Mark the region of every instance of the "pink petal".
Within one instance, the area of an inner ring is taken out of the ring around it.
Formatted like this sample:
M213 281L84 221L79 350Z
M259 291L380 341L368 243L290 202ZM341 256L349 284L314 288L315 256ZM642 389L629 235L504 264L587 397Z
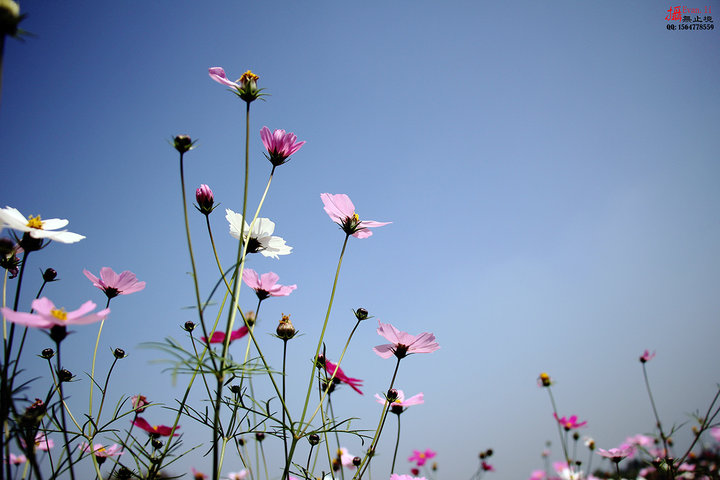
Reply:
M31 304L33 310L39 314L45 316L51 315L51 311L56 308L55 307L54 303L46 297L41 297L43 298L33 300Z
M243 279L247 286L255 290L261 288L260 281L258 277L257 272L252 269L247 268L243 270Z
M400 334L404 333L401 332L392 325L390 324L382 324L379 320L378 322L379 326L376 332L394 344L402 343L400 340Z
M382 344L384 345L379 345L373 348L374 352L382 358L387 359L394 355L395 345L391 344Z
M269 272L261 275L260 280L260 285L263 290L269 291L276 285L279 280L279 276L273 272Z
M208 69L210 78L211 78L217 82L230 87L234 87L236 88L240 86L237 83L229 81L226 76L224 69L220 67L213 67Z
M16 312L7 307L1 307L0 311L7 321L35 328L48 328L52 326L52 322L47 320L40 315L23 312Z
M324 193L320 195L324 205L324 209L329 216L335 221L340 223L347 218L352 216L355 212L355 207L347 195L343 194L334 194Z
M100 277L105 286L117 288L118 280L118 276L111 268L107 267L103 267L100 271Z
M83 272L88 279L93 283L93 285L99 288L102 288L99 278L95 276L90 272L84 268Z
M67 312L67 322L74 321L80 317L88 313L96 308L96 304L91 301L87 301L80 306L76 311Z

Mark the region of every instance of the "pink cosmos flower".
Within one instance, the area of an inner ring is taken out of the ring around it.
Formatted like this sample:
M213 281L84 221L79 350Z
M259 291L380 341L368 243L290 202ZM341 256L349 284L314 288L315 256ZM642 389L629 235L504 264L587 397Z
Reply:
M546 474L544 470L534 470L531 474L529 480L542 480L545 478Z
M490 464L484 461L481 462L481 467L483 471L495 471L494 467Z
M136 419L132 421L132 424L140 428L148 433L152 436L179 436L179 434L173 432L180 428L179 424L173 431L172 427L167 426L163 425L159 425L151 426L146 420L141 417L137 417Z
M393 222L381 222L366 220L361 221L355 212L355 208L352 202L348 196L344 194L337 194L321 193L321 199L324 205L324 209L333 221L338 224L345 233L361 239L369 237L373 233L368 229L386 225Z
M54 441L46 436L48 435L38 431L34 439L34 447L39 450L44 451L48 451L54 447ZM20 442L23 448L27 448L24 439L21 438Z
M402 413L406 407L422 404L424 403L424 396L422 392L407 399L406 399L403 391L397 388L397 398L391 402L390 406L392 413ZM387 405L387 399L377 394L375 394L376 401L383 405Z
M228 474L228 480L243 480L248 477L249 472L246 470L242 470L238 472L233 472ZM293 479L292 475L290 478Z
M379 325L377 333L393 343L390 344L379 345L374 348L375 353L386 359L394 355L400 359L410 354L417 353L432 353L441 347L435 342L435 337L432 333L424 332L416 336L400 331L391 324L383 324L378 321Z
M103 267L100 271L100 280L86 269L82 271L88 279L98 288L104 291L108 298L113 298L119 295L126 295L140 291L145 288L146 282L137 281L135 274L129 271L124 271L118 275L110 267Z
M646 363L655 357L655 352L650 353L649 350L646 349L642 355L640 356L639 361L642 363Z
M342 369L321 355L320 355L318 359L319 364L324 367L329 377L333 376L335 373L335 380L348 385L357 392L362 395L364 393L359 389L363 384L363 380L347 376Z
M626 444L635 445L639 446L644 447L650 446L654 444L654 439L648 435L638 434L633 436L626 438L625 442Z
M89 453L93 453L98 459L103 458L118 456L122 455L124 453L122 449L118 444L114 444L110 447L106 448L101 444L94 444L91 450L88 443L83 442L80 446L83 451Z
M416 462L417 466L422 466L430 459L436 456L436 452L428 449L424 452L422 452L417 450L413 450L413 455L408 458L408 462Z
M710 429L710 433L713 438L714 438L716 442L720 442L720 427L714 427Z
M248 328L244 325L238 329L231 332L230 342L242 338L248 334ZM217 344L224 343L226 335L223 331L216 330L212 335L208 343ZM201 337L201 341L206 342L208 338L204 337Z
M260 134L263 143L268 152L268 159L274 167L281 165L287 162L290 156L295 153L306 143L305 141L297 142L297 136L293 133L288 133L284 130L276 130L272 133L265 125L261 130Z
M338 451L338 455L340 458L340 462L342 466L351 470L357 468L353 463L354 455L350 454L346 448L342 447Z
M193 477L194 480L203 480L208 478L208 475L201 472L200 472L193 467L191 467L191 470Z
M587 421L582 422L578 423L577 421L578 419L576 415L570 416L569 418L563 417L565 416L559 418L555 412L554 417L560 424L565 430L569 430L579 428L587 424Z
M144 412L146 408L149 403L144 395L136 395L131 397L131 404L135 412L140 413Z
M247 286L255 290L256 294L261 301L271 296L288 296L293 291L297 289L297 284L285 286L278 284L279 276L273 272L264 273L260 277L253 269L244 269L242 277Z
M5 458L5 463L9 463L15 465L19 465L24 463L28 461L27 460L26 456L22 454L20 455L16 455L12 453L10 453L9 459Z
M426 480L426 477L415 477L408 475L391 474L390 480Z
M0 312L8 321L30 327L39 328L50 328L54 326L65 326L75 324L88 324L97 322L104 319L110 313L110 309L105 309L92 314L90 313L96 306L95 302L90 301L83 303L78 310L68 312L63 309L56 308L52 301L44 297L32 301L32 309L37 313L16 312L6 307L0 308Z
M611 459L613 462L618 463L623 459L634 454L636 448L632 445L628 445L621 448L612 448L607 450L600 448L597 449L597 453L602 456Z

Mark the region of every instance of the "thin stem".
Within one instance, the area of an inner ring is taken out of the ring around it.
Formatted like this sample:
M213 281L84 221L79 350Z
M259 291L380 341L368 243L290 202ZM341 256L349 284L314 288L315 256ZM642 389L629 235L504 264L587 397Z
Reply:
M321 349L325 333L332 307L342 262L349 236L346 234L339 258L328 307L319 339L315 354L313 359L317 359ZM302 413L300 420L300 424L303 424L305 418L314 380L315 363L313 362L309 384ZM289 458L288 463L289 465L290 459Z
M100 337L103 329L105 319L104 317L101 321L95 345L94 350L92 361L91 372L91 382L89 395L89 399L88 416L92 419L93 399L94 385L96 360L97 352L99 344ZM105 309L109 307L110 302L110 298L108 296ZM94 436L95 433L97 433L97 428L96 431L90 436ZM99 413L98 416L99 419Z
M654 415L656 420L656 424L663 442L664 452L664 456L667 461L669 453L667 439L663 431L660 419L654 400L648 378L645 362L641 362L645 384L649 397Z
M332 403L331 396L327 396L328 400L327 402L328 406L328 410L330 414L330 418L332 421L332 425L336 425L336 418L334 414L334 409ZM339 453L341 448L338 431L334 429L334 432L337 445L337 450ZM340 470L342 480L344 480L344 471L342 463Z
M561 444L563 451L564 457L569 468L571 463L569 457L566 443L561 426L557 419L559 417L558 412L552 391L550 385L545 388L548 392L551 402L560 438Z
M286 369L287 347L288 339L284 338L283 341L283 350L282 373L282 393L283 401L287 402L286 395ZM282 414L283 441L284 447L285 459L287 459L288 455L287 433L287 429L285 425L286 417L284 408Z
M72 451L70 441L68 435L67 424L65 412L65 408L61 408L61 420L64 439L68 455L67 460L68 458L69 469L72 480L75 480L74 469L72 458ZM61 360L61 341L56 341L56 353L58 377L58 389L61 403L65 405L65 399L63 389L63 381L59 377L59 373L62 369Z
M353 480L360 479L364 473L375 453L375 449L384 425L389 409L389 403L386 401L381 414L381 419L375 434L368 450L356 474L353 478ZM393 376L387 391L392 390L396 377L398 371L401 358L398 357Z
M394 472L394 469L400 440L401 422L400 423L401 414L397 414L398 425L397 434L397 438L391 468L391 476Z

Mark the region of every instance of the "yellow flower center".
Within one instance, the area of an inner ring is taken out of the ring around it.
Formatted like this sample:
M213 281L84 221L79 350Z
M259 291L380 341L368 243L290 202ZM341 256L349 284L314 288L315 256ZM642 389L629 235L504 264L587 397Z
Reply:
M58 319L58 320L65 321L67 320L67 312L63 309L52 309L51 312L52 316Z
M31 228L40 229L42 229L42 223L41 218L39 215L35 217L31 216L28 217L28 221L27 226Z
M254 74L249 70L248 69L240 78L238 82L243 83L249 80L250 81L257 81L260 77Z
M101 447L96 449L96 453L104 452L107 450L103 447Z
M354 213L352 218L355 222L359 222L359 217L357 213Z
M421 459L424 459L426 457L425 453L420 453L420 455L419 455Z

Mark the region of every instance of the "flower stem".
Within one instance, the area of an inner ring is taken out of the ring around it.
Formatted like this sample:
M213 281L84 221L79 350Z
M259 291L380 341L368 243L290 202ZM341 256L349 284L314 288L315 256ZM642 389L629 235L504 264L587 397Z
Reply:
M283 349L282 372L282 397L284 402L287 402L286 395L286 369L287 347L288 339L283 337ZM285 423L286 421L286 416L284 408L282 414L282 419L283 439L285 459L287 459L288 455L287 430Z
M546 386L551 402L554 414L554 418L556 419L557 426L563 451L564 457L569 468L571 464L569 456L565 437L563 434L561 425L557 420L559 417L558 412L552 391L550 386Z
M323 340L331 311L342 262L349 236L346 234L339 258L328 307L321 332L315 354L313 358L313 363L304 406L300 420L300 424L302 425L305 418L314 380L315 360L318 356L322 347ZM290 463L290 459L288 459L288 464ZM321 403L319 407L320 409L322 404Z
M400 438L401 424L400 419L401 415L399 414L398 413L397 418L398 422L397 437L394 453L393 458L391 469L391 476L394 472L394 469L396 461L397 454L399 446Z
M651 404L654 415L656 420L656 424L660 434L663 444L664 452L664 456L667 461L669 455L668 444L667 439L663 431L660 419L654 400L649 382L645 362L641 363L643 371L644 380Z
M101 321L95 345L94 350L92 361L91 372L91 383L90 387L89 398L88 417L92 418L93 400L94 385L96 360L97 352L99 344L100 337L103 329L105 319L104 317ZM112 300L108 297L105 309L109 308L110 300ZM97 431L97 427L94 432L90 435L92 438ZM90 426L92 426L92 422L90 422ZM99 420L99 413L98 418ZM109 373L108 376L109 379ZM104 398L104 392L103 395Z
M66 416L65 412L65 408L61 407L60 409L61 415L61 421L64 439L67 451L69 468L71 479L75 480L74 467L72 459L72 451L70 441L68 435ZM63 389L63 382L59 375L62 368L61 359L61 341L56 341L56 354L58 377L58 389L60 397L60 402L64 404L65 400Z

